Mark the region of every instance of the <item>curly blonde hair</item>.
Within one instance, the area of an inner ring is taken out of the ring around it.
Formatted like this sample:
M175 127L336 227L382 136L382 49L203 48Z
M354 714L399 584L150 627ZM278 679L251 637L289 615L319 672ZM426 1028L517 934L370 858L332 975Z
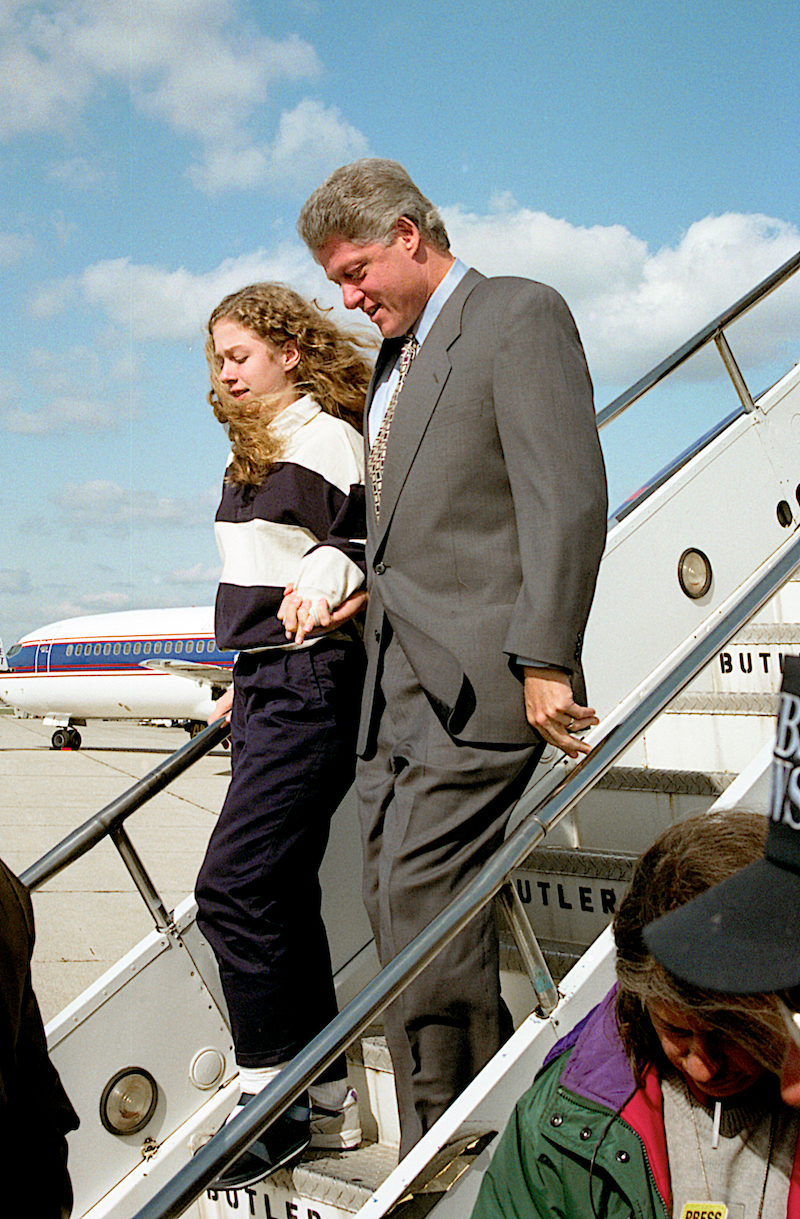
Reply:
M205 352L212 384L208 399L217 419L226 427L234 454L226 475L229 481L244 485L259 485L280 456L281 442L270 427L277 411L268 397L238 401L226 391L219 378L220 361L214 350L213 326L223 319L236 322L279 350L291 340L300 353L295 382L299 397L308 392L327 413L344 420L360 431L371 366L361 349L375 345L371 339L363 339L340 329L316 303L307 301L292 289L280 283L264 282L251 285L225 297L213 311L208 321Z

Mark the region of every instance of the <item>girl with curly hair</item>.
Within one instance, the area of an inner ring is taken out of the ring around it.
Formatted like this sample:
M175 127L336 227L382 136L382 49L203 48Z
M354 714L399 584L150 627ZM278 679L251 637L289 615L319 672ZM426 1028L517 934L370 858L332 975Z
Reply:
M215 529L223 565L214 614L217 646L237 651L232 688L217 704L216 716L231 713L232 779L197 881L198 923L216 954L228 1010L242 1089L240 1108L333 1018L337 1011L318 875L332 815L352 781L364 652L351 618L352 608L364 600L364 459L360 425L370 368L355 340L341 331L322 310L282 284L258 283L226 297L210 315L206 348L211 380L210 405L230 436L231 448ZM346 1150L361 1141L357 1104L342 1057L324 1072L306 1097L294 1104L215 1182L216 1188L241 1189L295 1158L309 1144ZM289 596L304 607L302 631L284 628L282 604Z

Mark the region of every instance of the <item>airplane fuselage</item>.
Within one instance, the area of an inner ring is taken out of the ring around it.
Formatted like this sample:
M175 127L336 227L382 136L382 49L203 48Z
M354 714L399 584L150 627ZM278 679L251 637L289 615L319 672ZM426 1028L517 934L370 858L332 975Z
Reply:
M229 682L235 653L219 651L213 636L213 607L193 607L184 609L130 611L89 616L57 622L21 638L7 653L8 670L0 672L0 699L22 712L66 723L93 718L167 718L203 722L211 712L214 697Z

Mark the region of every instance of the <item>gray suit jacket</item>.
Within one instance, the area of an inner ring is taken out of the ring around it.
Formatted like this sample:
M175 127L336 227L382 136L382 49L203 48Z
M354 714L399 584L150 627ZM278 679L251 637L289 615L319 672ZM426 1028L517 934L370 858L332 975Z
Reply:
M596 428L591 381L575 323L562 298L549 287L519 278L486 279L471 269L449 298L411 366L397 406L387 447L379 522L368 492L367 559L371 593L365 629L368 664L359 746L362 756L371 752L378 706L376 696L381 643L388 620L417 678L449 732L461 742L518 748L539 740L525 718L521 672L513 657L520 656L569 671L578 702L585 698L580 661L582 638L605 540L607 507L605 476ZM389 341L381 349L367 401L368 411L375 380L398 347Z

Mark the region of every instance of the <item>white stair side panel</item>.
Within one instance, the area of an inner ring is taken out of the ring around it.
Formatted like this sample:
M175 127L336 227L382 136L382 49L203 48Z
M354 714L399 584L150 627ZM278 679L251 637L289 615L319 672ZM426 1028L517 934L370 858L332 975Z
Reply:
M74 1217L81 1216L120 1181L142 1164L142 1150L148 1138L161 1145L208 1101L210 1091L194 1085L190 1073L193 1060L201 1050L213 1050L220 1056L221 1072L219 1083L233 1075L233 1047L225 1020L181 939L154 932L48 1026L50 1054L82 1123L69 1137L70 1169L75 1195ZM129 1067L145 1068L156 1079L160 1098L152 1118L140 1133L122 1136L111 1133L100 1123L99 1108L104 1086L116 1072ZM189 1156L189 1152L169 1167L174 1173Z
M741 416L639 507L610 530L588 626L583 658L590 701L602 718L674 651L784 543L800 517L795 491L800 479L800 447L790 425L800 409L800 369L794 369L764 400L768 412ZM709 592L693 602L679 588L677 573L680 556L689 547L699 548L709 557L714 575ZM776 508L785 499L796 517L789 531L778 523Z

